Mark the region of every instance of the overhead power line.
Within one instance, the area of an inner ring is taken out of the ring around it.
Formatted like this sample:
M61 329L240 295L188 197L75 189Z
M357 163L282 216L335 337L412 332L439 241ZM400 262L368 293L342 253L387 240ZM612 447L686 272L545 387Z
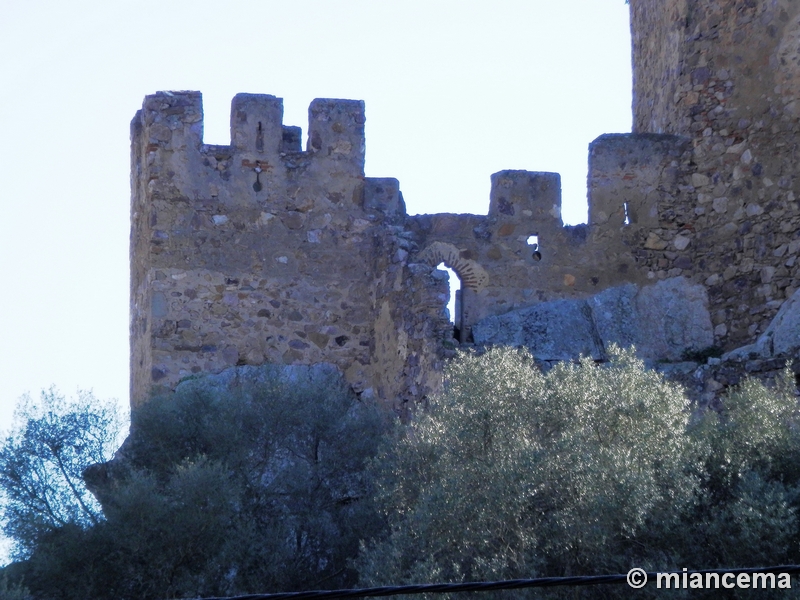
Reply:
M613 574L611 575L564 577L556 577L510 580L491 582L473 582L374 587L370 588L335 590L324 590L244 595L231 597L220 597L206 598L201 600L288 600L357 598L390 596L404 594L474 592L519 589L541 587L601 585L627 583L628 574ZM661 572L673 574L685 575L714 573L718 574L763 573L786 573L793 574L800 573L800 565L775 566L752 568ZM655 582L658 572L647 572L648 581Z

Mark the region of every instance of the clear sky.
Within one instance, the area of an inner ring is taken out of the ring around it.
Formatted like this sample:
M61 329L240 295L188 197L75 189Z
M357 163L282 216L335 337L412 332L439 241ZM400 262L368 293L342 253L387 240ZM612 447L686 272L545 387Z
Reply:
M566 223L585 222L587 144L600 134L630 131L631 78L628 7L623 0L231 0L24 0L0 0L0 357L0 428L6 427L18 396L54 385L67 394L92 388L97 396L128 402L129 123L145 95L160 90L198 89L204 94L206 142L228 144L229 100L238 92L267 93L284 98L286 124L307 128L307 106L314 97L362 98L366 103L366 175L398 178L410 212L486 212L491 173L505 169L560 172Z

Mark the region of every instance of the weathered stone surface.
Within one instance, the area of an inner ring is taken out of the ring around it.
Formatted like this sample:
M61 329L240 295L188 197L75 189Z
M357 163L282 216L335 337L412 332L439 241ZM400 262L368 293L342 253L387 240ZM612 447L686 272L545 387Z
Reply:
M800 88L800 68L796 59L800 28L800 5L792 2L757 0L736 4L690 0L630 0L634 81L634 132L670 134L692 140L691 167L679 186L680 192L659 205L661 231L675 234L673 245L677 250L680 236L691 237L691 242L682 252L691 258L691 267L668 258L688 276L700 278L723 272L729 284L708 289L712 313L725 312L727 326L717 334L716 343L728 349L753 342L753 335L777 312L771 303L785 298L784 289L798 289L797 281L800 274L794 261L787 265L778 259L786 255L800 227L800 212L796 200L800 193L800 178L793 175L800 170L800 157L793 150L800 132L798 92ZM645 262L658 262L663 258L646 255ZM644 247L656 250L652 242Z
M800 289L782 304L777 314L765 330L754 343L740 347L724 355L724 360L743 360L765 358L769 358L777 356L789 357L797 354L800 349Z
M585 300L561 300L542 303L534 306L485 319L474 326L473 333L477 344L504 344L527 347L537 359L546 361L561 360L573 360L581 356L589 356L597 360L605 358L605 348L612 342L624 347L634 345L642 359L679 361L688 351L704 350L713 344L713 331L704 287L679 277L640 288L632 284L608 289Z
M638 319L636 311L636 296L639 288L633 283L605 290L589 298L587 302L598 335L602 342L604 347L612 342L624 347L639 345L638 326Z
M656 359L679 360L686 351L706 349L714 344L713 328L708 309L708 299L705 288L701 285L693 284L683 277L678 277L658 282L652 286L645 286L638 293L635 300L637 332L636 337L641 355L646 358Z
M297 386L329 382L342 379L342 373L336 366L328 363L317 363L313 365L288 365L266 364L258 366L247 365L231 367L223 370L218 373L209 373L196 377L190 377L178 383L176 390L192 389L198 387L207 390L216 390L223 392L238 389L252 389L257 388L259 384L266 384L272 382Z
M539 304L532 307L513 311L504 315L489 317L473 326L473 333L476 343L484 344L488 343L528 347L535 358L542 360L571 360L582 355L599 360L605 357L602 343L599 339L586 301L558 300Z
M783 303L776 316L759 339L759 344L770 345L769 339L771 338L771 355L783 355L794 354L800 347L800 289Z
M795 352L798 344L793 302L768 329L782 302L800 289L800 156L796 151L800 128L800 63L795 59L800 32L800 3L787 1L705 2L701 0L630 0L634 77L634 133L602 135L589 148L588 224L563 227L558 174L512 170L493 174L487 214L407 215L397 179L364 177L364 105L361 101L318 99L310 106L307 150L300 149L300 129L282 125L282 101L274 96L243 94L234 98L231 145L204 145L201 97L197 92L163 92L148 96L132 123L131 340L132 403L143 402L153 385L173 387L186 375L260 363L335 364L357 391L383 399L397 409L436 390L442 360L470 338L523 340L549 359L582 353L599 356L605 343L636 344L643 355L677 361L684 349L719 345L727 350L759 341L739 352L756 372L765 369L763 357ZM463 284L454 327L446 320L447 281L430 276L440 260L454 269ZM530 313L519 333L507 315L523 308Z

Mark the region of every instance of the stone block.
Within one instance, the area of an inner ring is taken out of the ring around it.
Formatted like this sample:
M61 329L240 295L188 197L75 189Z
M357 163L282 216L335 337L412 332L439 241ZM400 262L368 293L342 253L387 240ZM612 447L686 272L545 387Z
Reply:
M612 342L624 347L638 345L637 326L637 317L635 309L635 297L639 290L634 283L607 289L591 297L587 301L598 333L605 346Z
M636 296L635 303L637 319L637 331L640 353L644 358L674 360L679 360L686 350L701 350L713 345L714 341L712 324L708 308L708 298L705 288L682 277L678 277L661 281L652 286L643 287Z
M758 339L756 343L756 348L762 356L786 355L794 353L800 349L800 291L794 293L792 297L785 301L776 315L764 332Z
M570 360L583 356L589 356L597 360L603 359L605 354L591 316L591 311L585 301L559 300L543 303L524 309L513 311L504 315L488 317L473 326L473 334L476 344L501 344L526 347L538 360Z
M605 348L612 342L624 347L635 346L640 357L653 360L680 360L687 351L704 349L714 344L714 337L705 288L682 277L662 280L653 285L640 288L633 284L609 288L585 300L556 300L539 304L482 320L473 327L475 342L481 344L504 344L527 347L538 360L574 360L581 356L589 356L597 360L605 359Z

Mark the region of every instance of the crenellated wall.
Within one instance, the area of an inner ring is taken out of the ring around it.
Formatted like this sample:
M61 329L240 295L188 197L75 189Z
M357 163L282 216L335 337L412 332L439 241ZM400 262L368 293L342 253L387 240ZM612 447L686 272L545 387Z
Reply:
M628 283L640 286L677 278L708 301L715 344L729 350L752 341L764 330L784 300L800 288L800 208L798 204L798 134L800 130L800 4L789 0L631 0L634 79L633 133L600 136L589 148L588 224L563 227L558 174L508 170L493 174L487 214L407 215L397 179L364 177L364 104L358 100L314 100L309 110L308 148L301 150L301 129L282 124L282 101L274 96L241 94L233 98L230 146L203 145L201 96L196 92L161 92L147 98L132 124L131 339L132 403L143 402L153 386L172 387L185 377L238 364L330 362L336 365L359 393L377 397L402 414L436 388L442 362L459 343L470 343L472 327L484 319L543 302L587 298ZM449 289L440 262L454 269L463 285L455 323L457 340L445 312Z
M330 362L338 366L358 392L379 397L400 412L436 388L441 362L456 344L471 341L471 327L482 319L542 301L585 297L624 282L647 283L659 258L630 251L633 243L648 246L659 232L659 210L675 200L675 181L684 168L685 143L682 139L635 135L605 136L591 146L589 225L562 226L560 180L558 174L508 170L493 175L487 215L407 215L397 179L364 177L364 105L358 101L317 100L310 106L308 149L300 150L300 128L283 126L281 100L270 96L238 94L231 105L231 146L203 145L201 95L193 92L161 93L148 97L133 122L132 281L131 299L132 399L141 403L154 385L172 387L182 379L200 372L215 372L237 364ZM457 340L445 315L449 285L436 267L442 262L454 269L462 281Z
M148 97L133 122L131 288L132 403L143 402L153 385L173 387L181 378L238 364L331 362L342 370L357 391L401 401L413 391L425 394L437 375L413 369L416 362L433 362L437 350L425 342L437 326L448 328L439 304L426 311L419 302L410 316L397 296L447 294L430 276L405 267L409 243L396 221L403 221L404 208L396 181L364 178L364 106L359 101L315 100L309 110L309 150L300 151L300 129L282 126L282 100L266 95L237 95L232 104L230 146L203 145L201 95L193 92L160 93Z

